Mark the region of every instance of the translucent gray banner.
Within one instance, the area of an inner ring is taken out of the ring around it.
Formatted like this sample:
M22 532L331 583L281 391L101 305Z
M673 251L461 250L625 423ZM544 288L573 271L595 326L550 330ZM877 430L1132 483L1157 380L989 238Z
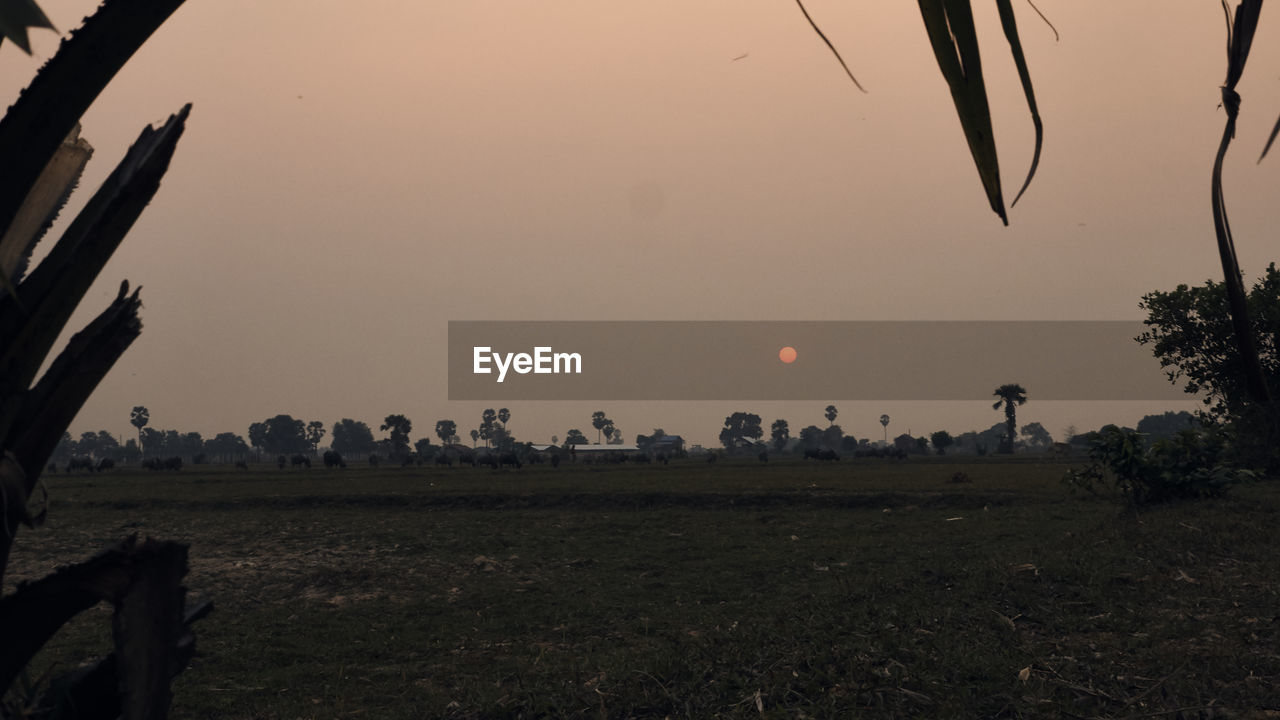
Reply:
M449 400L990 400L996 386L1017 382L1036 400L1185 400L1189 397L1170 383L1151 352L1133 339L1145 329L1141 321L912 321L908 322L664 321L450 321L449 326Z

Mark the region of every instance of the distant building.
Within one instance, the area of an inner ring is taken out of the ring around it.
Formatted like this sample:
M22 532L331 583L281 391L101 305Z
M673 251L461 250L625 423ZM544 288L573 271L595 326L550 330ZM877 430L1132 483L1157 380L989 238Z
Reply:
M650 448L655 452L669 453L680 453L684 451L685 441L680 435L664 435L652 440Z

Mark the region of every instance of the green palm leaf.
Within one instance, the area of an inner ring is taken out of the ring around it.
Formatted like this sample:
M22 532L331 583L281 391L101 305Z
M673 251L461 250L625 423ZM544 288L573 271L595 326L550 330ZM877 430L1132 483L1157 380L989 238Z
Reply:
M1029 185L1038 167L1043 141L1043 125L1039 113L1029 72L1022 49L1012 8L1011 0L996 0L1003 30L1010 45L1019 76L1032 118L1035 131L1035 146L1030 169L1024 183L1012 202L1011 207L1016 204Z
M918 0L923 20L939 67L947 82L972 155L992 209L1007 226L1008 220L1003 199L996 148L993 135L991 116L981 66L977 36L969 0Z

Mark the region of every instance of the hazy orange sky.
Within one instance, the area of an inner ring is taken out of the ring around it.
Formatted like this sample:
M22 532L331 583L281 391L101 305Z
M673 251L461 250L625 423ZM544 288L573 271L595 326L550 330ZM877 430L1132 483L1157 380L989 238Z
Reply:
M1209 173L1224 120L1217 93L1225 72L1225 27L1219 2L1041 0L1062 41L1023 3L1014 3L1047 132L1039 175L1004 227L989 210L914 3L807 3L869 93L858 93L792 2L382 2L189 0L126 67L82 121L96 154L70 210L78 209L142 129L191 101L195 107L163 187L83 303L75 329L109 302L122 277L143 286L145 330L71 426L132 436L128 411L146 404L153 428L245 433L248 424L282 412L328 425L346 416L376 425L390 412L408 415L420 438L442 417L474 428L486 403L447 402L445 346L447 320L972 320L1137 319L1141 294L1220 277L1210 214ZM1241 88L1244 109L1225 175L1240 262L1251 282L1275 256L1277 158L1254 164L1280 108L1280 21L1265 15ZM802 426L823 423L821 403L512 403L512 430L520 440L548 441L603 408L630 440L657 425L711 445L725 415L742 409ZM976 2L1007 196L1021 184L1033 148L1031 123L994 9ZM858 403L834 396L846 433L879 439L881 412L894 417L889 432L985 429L1003 418L986 403ZM1166 408L1133 404L1037 402L1033 386L1019 421L1040 421L1057 436L1069 422L1085 429ZM10 100L57 47L54 33L36 32L32 59L6 44L0 54L0 91ZM96 6L96 0L46 1L45 10L64 33Z

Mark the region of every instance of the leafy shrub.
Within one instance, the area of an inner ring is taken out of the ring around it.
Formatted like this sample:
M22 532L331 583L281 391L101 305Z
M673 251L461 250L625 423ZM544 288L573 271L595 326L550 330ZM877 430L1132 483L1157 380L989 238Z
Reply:
M1142 433L1109 425L1092 434L1089 453L1093 462L1085 468L1070 470L1063 479L1068 485L1100 496L1115 495L1125 503L1134 506L1173 500L1221 496L1234 484L1254 478L1253 471L1233 466L1228 459L1231 449L1222 430L1214 427L1187 428L1168 438L1161 439L1148 448Z
M1280 474L1280 402L1274 399L1280 396L1280 270L1273 261L1248 293L1246 303L1263 384L1269 386L1272 400L1264 403L1250 398L1225 285L1211 281L1200 287L1181 285L1169 292L1154 291L1143 296L1138 306L1148 312L1147 330L1135 338L1141 345L1149 345L1172 383L1184 383L1185 392L1200 395L1205 407L1199 414L1201 424L1218 424L1227 429L1234 454L1250 466L1265 467L1271 474Z

